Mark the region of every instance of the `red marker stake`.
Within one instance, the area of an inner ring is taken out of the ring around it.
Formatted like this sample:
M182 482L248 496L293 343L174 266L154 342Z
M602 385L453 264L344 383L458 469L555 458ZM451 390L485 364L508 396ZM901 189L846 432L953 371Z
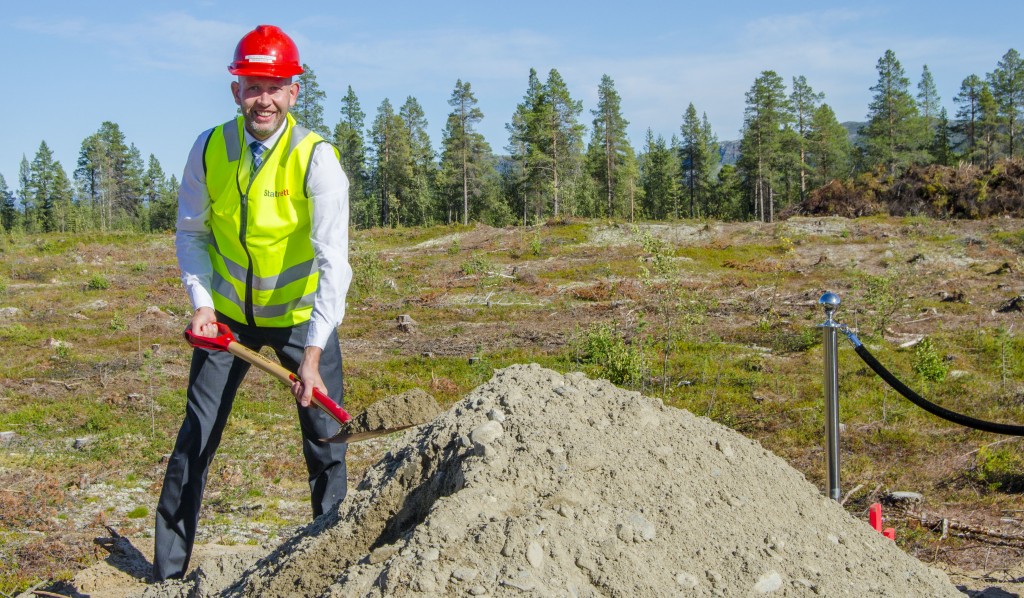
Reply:
M874 503L869 508L869 523L873 529L879 532L882 532L882 506L878 503Z
M894 528L885 528L883 532L882 532L885 537L889 539L894 541L895 539L895 532Z

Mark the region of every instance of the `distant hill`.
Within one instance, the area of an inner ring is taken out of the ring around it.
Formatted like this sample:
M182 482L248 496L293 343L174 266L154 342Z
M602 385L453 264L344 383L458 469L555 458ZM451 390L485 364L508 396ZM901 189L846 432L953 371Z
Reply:
M736 164L740 155L740 140L727 140L723 141L719 141L720 164L724 165L729 164ZM861 138L858 131L868 123L864 122L848 121L840 124L847 130L851 142L857 146L861 145Z

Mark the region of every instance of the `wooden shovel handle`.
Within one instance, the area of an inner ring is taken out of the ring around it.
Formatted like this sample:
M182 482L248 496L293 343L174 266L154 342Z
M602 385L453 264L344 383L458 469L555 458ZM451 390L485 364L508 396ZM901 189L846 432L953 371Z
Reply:
M212 350L226 351L268 373L272 375L290 387L294 381L299 381L298 377L286 368L236 341L229 328L222 323L217 322L217 326L220 333L218 337L202 337L193 334L190 329L186 329L184 334L185 338L192 346ZM352 417L326 394L313 387L313 403L342 425L350 421Z

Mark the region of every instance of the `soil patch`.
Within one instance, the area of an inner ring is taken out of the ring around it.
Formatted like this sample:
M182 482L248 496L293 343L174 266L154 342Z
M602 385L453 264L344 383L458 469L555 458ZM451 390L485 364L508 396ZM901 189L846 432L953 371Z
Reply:
M499 369L491 379L429 424L409 432L366 476L338 511L324 515L241 574L231 567L197 567L185 581L150 586L141 594L148 597L191 596L521 596L738 596L962 596L944 574L921 563L825 497L798 472L756 442L714 422L580 374L563 375L531 364Z

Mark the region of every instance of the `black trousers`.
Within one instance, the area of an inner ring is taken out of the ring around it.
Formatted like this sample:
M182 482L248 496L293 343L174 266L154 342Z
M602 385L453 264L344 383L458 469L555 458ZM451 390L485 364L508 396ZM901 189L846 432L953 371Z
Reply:
M217 449L238 388L250 365L227 352L194 349L191 363L185 416L167 467L156 515L153 576L155 581L182 577L187 569L196 535L201 503L210 464ZM334 434L339 426L332 418L316 407L303 408L296 403L310 485L313 517L319 516L343 500L347 492L346 445L323 443L318 440ZM270 328L254 327L235 322L219 314L217 319L229 326L238 342L256 351L265 346L271 347L284 367L295 371L303 356L308 324L287 328ZM332 332L320 359L320 373L330 397L342 405L343 396L342 358L337 333Z

